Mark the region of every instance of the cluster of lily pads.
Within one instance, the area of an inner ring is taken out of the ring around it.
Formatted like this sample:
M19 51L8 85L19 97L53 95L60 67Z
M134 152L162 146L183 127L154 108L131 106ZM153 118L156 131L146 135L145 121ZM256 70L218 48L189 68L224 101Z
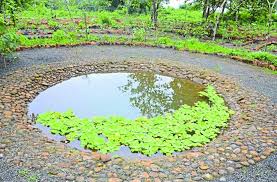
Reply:
M45 126L50 127L53 134L58 134L66 137L68 141L80 140L82 146L88 149L100 151L102 153L110 153L119 150L120 146L128 146L132 152L141 153L150 156L158 152L169 155L175 152L179 152L193 147L200 146L209 142L217 136L222 127L226 127L229 119L233 113L225 104L223 98L218 95L212 86L207 86L206 90L199 93L202 97L207 97L208 102L200 101L193 106L184 105L173 113L167 113L167 114L151 118L140 117L134 120L127 119L123 117L116 116L106 117L95 117L91 119L83 119L79 118L70 110L62 113L56 112L48 112L41 114L37 117L37 122Z

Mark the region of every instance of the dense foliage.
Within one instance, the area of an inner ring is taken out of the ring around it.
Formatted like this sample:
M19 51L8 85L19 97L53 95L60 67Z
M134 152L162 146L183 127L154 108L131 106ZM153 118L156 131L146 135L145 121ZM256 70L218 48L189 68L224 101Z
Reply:
M274 54L277 50L276 39L277 18L276 13L276 0L257 0L253 1L231 0L195 0L184 4L180 9L164 8L164 4L169 1L163 0L130 0L126 1L118 0L19 0L5 0L0 2L0 27L5 26L4 34L13 32L13 37L4 37L0 34L2 56L7 54L2 50L14 50L14 45L21 46L59 45L62 44L68 45L90 41L111 42L129 42L144 43L148 45L165 45L174 47L178 49L184 49L204 53L218 54L230 56L235 56L239 59L246 60L251 62L257 60L266 62L276 66L277 58ZM111 35L94 33L96 29L99 32L106 30L113 30L123 32L118 35ZM21 42L14 41L19 33Z
M196 146L200 146L207 143L216 137L222 127L225 127L232 113L225 105L224 101L216 92L212 86L208 86L205 91L199 94L209 99L209 103L202 101L197 102L194 106L184 105L173 113L148 119L143 117L132 120L127 119L123 117L114 116L110 117L95 117L91 119L81 119L75 116L71 110L63 113L55 112L49 112L38 115L37 122L50 127L53 134L59 134L64 136L71 141L77 139L81 141L81 145L92 150L98 150L103 153L108 153L116 151L123 145L128 146L132 152L139 152L144 154L150 156L158 152L165 154L170 155L174 152L179 152Z

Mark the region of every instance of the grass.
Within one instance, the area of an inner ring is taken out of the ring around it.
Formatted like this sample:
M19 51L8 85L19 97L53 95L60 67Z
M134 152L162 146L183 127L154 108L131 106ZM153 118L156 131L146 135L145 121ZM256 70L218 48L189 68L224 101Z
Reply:
M106 36L92 35L88 35L88 37L81 37L75 32L69 32L65 33L65 31L59 30L54 33L52 38L46 38L42 39L38 38L30 39L27 38L23 35L20 36L20 45L29 47L36 46L59 45L68 45L75 44L92 41L98 42L121 43L127 42L136 43L142 43L148 45L153 45L157 46L162 45L176 48L178 50L185 50L202 53L209 54L218 54L226 56L236 56L248 62L252 62L258 60L272 64L277 67L277 56L266 52L252 52L244 49L230 48L222 46L212 42L202 42L197 39L193 38L183 40L181 39L173 39L169 37L161 37L157 39L145 39L145 36L143 32L139 32L133 35L131 39L123 36L121 37Z
M265 68L263 68L264 72L271 75L277 75L277 71L275 71Z

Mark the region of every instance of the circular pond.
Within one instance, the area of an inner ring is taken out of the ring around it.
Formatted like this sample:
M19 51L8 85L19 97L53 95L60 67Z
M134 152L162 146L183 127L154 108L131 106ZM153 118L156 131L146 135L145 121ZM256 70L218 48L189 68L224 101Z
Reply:
M137 72L135 73L98 73L76 77L58 84L46 90L37 96L29 106L29 114L38 115L36 127L40 129L52 139L62 141L68 141L71 146L75 148L81 149L85 148L98 151L102 153L110 153L124 157L139 158L144 157L142 154L149 156L159 156L163 154L170 155L193 147L200 146L207 143L216 137L222 127L224 127L232 112L225 106L223 98L220 97L212 86L205 87L201 84L195 83L189 80L158 75L150 72Z
M112 115L123 116L130 119L134 119L141 116L150 117L161 115L165 113L171 112L186 104L191 106L198 101L203 100L203 97L199 97L199 92L205 88L202 85L188 80L158 75L150 72L139 72L135 73L98 73L76 77L70 79L54 86L46 90L38 95L33 102L29 104L29 114L40 114L49 111L54 111L63 112L71 108L77 116L82 118L96 116L108 116Z

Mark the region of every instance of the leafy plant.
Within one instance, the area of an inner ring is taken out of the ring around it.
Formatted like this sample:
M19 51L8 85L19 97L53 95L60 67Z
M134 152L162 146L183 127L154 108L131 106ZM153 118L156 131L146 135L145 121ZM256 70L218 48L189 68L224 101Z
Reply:
M118 150L121 145L129 146L132 152L139 152L149 156L153 155L159 151L164 154L170 155L174 152L179 152L196 146L200 146L207 143L216 137L222 127L226 127L229 119L233 112L226 107L223 98L220 97L212 86L208 86L204 92L200 92L201 95L209 99L209 103L202 101L197 102L194 106L184 105L172 114L168 114L151 118L140 117L134 120L127 119L119 116L101 117L95 117L91 119L81 119L75 116L71 110L63 113L55 112L48 112L38 115L37 122L43 125L50 127L53 134L59 134L64 136L71 141L77 139L81 141L81 145L92 150L97 150L103 153L109 153Z
M5 32L2 34L0 34L0 59L2 58L4 61L5 67L6 65L6 59L8 58L12 58L12 54L16 49L19 43L19 39L17 34L13 31L9 31L11 32Z
M134 40L142 42L146 40L146 30L143 28L139 28L141 29L135 29L133 33Z
M100 19L101 24L107 27L110 27L112 25L112 21L110 17L105 14L103 14L99 17Z

